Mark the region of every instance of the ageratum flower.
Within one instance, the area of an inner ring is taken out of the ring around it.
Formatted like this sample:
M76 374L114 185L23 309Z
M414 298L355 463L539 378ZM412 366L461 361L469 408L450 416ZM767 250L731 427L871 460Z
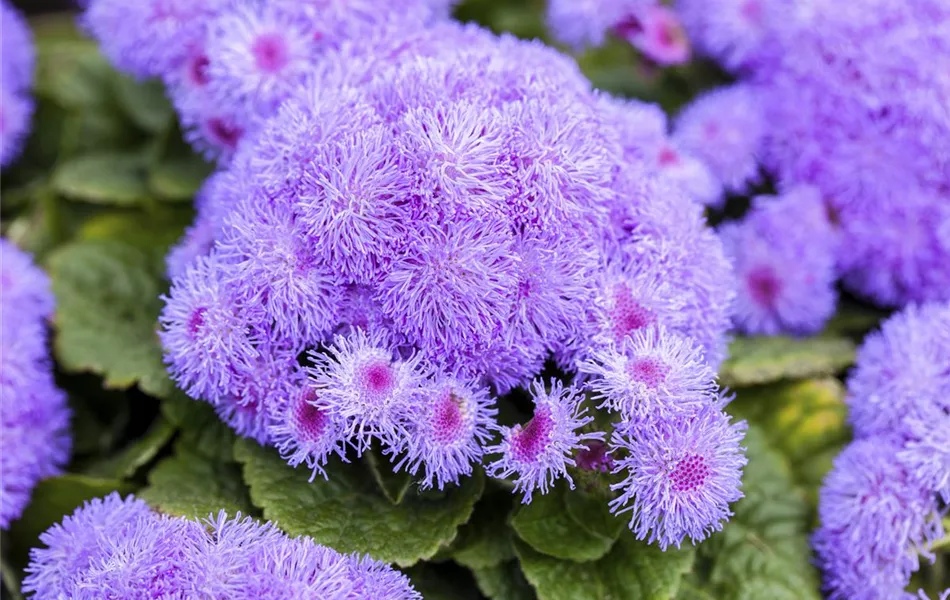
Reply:
M0 529L5 529L20 516L30 499L33 488L42 479L59 474L70 455L69 412L64 393L56 387L47 349L45 322L52 312L53 302L49 281L45 274L33 264L29 256L6 240L0 240L0 398L0 483Z
M45 547L31 549L31 559L22 588L40 598L65 598L91 600L106 596L136 600L159 598L192 598L196 590L209 597L248 600L265 598L349 600L372 598L383 600L421 600L404 575L368 557L356 555L345 556L313 542L310 538L287 538L274 525L249 518L228 518L224 511L201 522L154 514L145 503L131 496L123 499L116 492L103 499L94 499L40 536Z
M698 53L717 60L730 71L743 71L766 63L776 50L776 36L782 34L782 28L788 26L795 13L791 10L794 3L786 0L676 0L674 6L688 35L690 41Z
M754 88L744 84L737 84L705 93L698 97L681 112L675 122L672 139L679 148L704 162L727 190L740 193L758 181L759 169L757 159L766 130L764 115Z
M899 442L884 436L853 441L836 459L833 468L826 477L819 498L820 527L812 541L824 578L824 587L829 598L836 600L855 598L885 599L901 597L912 573L919 568L918 553L928 557L927 544L943 535L934 494L911 476L895 458L900 449Z
M406 438L397 442L404 447L389 448L388 452L394 454L405 452L394 466L395 471L404 468L414 476L422 469L424 474L419 487L426 489L436 485L441 491L447 483L458 483L460 476L472 474L472 463L480 463L483 455L483 447L491 438L490 432L497 428L493 419L497 413L487 389L469 384L450 377L441 377L427 384L419 391L408 420Z
M314 363L308 370L311 385L332 416L346 423L347 434L360 452L368 448L372 437L379 437L385 442L403 439L408 411L414 406L414 396L420 391L428 374L417 353L404 360L397 356L379 333L356 329L346 336L336 336L325 352L311 351L310 356Z
M893 434L914 436L905 430L906 424L912 422L939 424L950 411L950 372L946 369L950 362L950 303L934 303L920 306L911 305L884 322L880 330L867 335L857 354L856 365L848 380L848 394L849 420L857 437Z
M346 434L346 422L336 415L313 387L305 382L282 398L278 398L268 410L272 411L268 433L270 438L288 464L295 467L304 462L311 470L311 482L318 474L326 478L325 466L330 457L335 453L345 462Z
M772 335L784 332L806 334L819 331L834 312L837 296L834 286L837 236L827 219L827 212L816 189L808 187L800 187L787 191L777 198L757 197L751 210L740 223L726 223L719 231L728 255L732 259L739 282L734 320L737 328L747 333Z
M121 70L140 78L165 76L183 62L189 49L202 43L208 22L228 4L228 0L205 0L198 2L187 0L145 0L134 2L127 2L123 0L89 0L81 20L84 27L99 43L105 55Z
M625 480L610 487L623 493L609 503L616 514L631 513L629 526L639 539L646 539L666 550L672 544L678 548L687 536L695 543L704 539L712 532L721 530L724 522L733 514L728 505L744 496L740 490L742 469L746 463L741 444L746 426L745 422L731 423L728 415L721 410L721 402L710 402L698 411L668 418L656 415L618 427L611 437L611 451L614 457L614 473L625 473Z
M672 65L684 63L690 59L690 46L685 32L677 14L668 7L654 3L639 10L616 25L614 30L617 35L625 39L652 61L660 65Z
M903 431L906 437L905 443L898 456L909 472L927 488L940 495L945 503L950 503L950 410L941 414L935 414L933 419L927 421L909 420L903 424Z
M591 359L578 364L579 372L591 378L586 385L593 393L593 399L602 401L598 407L621 413L624 419L635 421L659 414L674 415L684 412L693 412L716 399L717 388L715 374L704 360L703 353L693 340L667 331L660 327L648 327L639 330L618 346L612 344L594 351Z
M545 495L557 479L565 478L573 490L573 480L566 467L576 465L572 455L579 450L588 448L584 442L603 439L604 433L578 431L594 420L581 405L583 394L575 388L565 386L557 380L551 380L550 390L546 390L543 381L539 379L532 382L531 389L534 406L534 415L527 424L501 428L502 441L498 444L485 449L486 453L497 453L503 455L486 468L492 476L505 478L515 474L514 490L523 494L522 503L529 503L535 490Z
M3 0L0 4L0 28L3 34L0 44L0 62L2 62L2 72L0 72L0 88L9 92L23 92L32 86L35 57L32 35L28 24L18 10L12 6L9 0Z

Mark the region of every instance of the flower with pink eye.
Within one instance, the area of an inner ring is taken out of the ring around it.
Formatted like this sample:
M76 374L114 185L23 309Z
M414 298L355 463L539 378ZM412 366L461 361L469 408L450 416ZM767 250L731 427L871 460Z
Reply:
M273 445L277 447L284 459L293 467L305 463L311 470L311 482L318 474L327 479L325 467L329 458L335 453L344 461L346 444L345 431L345 422L331 412L326 403L314 388L305 383L297 389L287 394L281 402L274 403L271 409L271 423L268 429Z
M541 380L535 380L531 386L535 409L532 419L527 424L501 428L502 440L500 444L485 449L487 453L498 453L503 455L486 468L491 476L505 478L515 475L515 492L523 493L523 503L530 503L534 491L538 490L545 495L556 480L563 477L573 489L574 483L567 471L567 466L575 466L573 455L576 451L589 448L585 442L603 439L604 433L577 431L594 421L581 405L583 394L573 387L564 387L562 383L552 379L549 391Z
M657 4L638 11L614 26L614 33L627 41L642 52L651 60L661 65L672 65L684 63L690 59L690 44L677 13L667 7Z

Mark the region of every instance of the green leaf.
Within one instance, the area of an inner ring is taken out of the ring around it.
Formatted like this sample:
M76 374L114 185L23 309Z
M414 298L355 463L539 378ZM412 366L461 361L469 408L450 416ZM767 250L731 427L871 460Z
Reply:
M566 497L570 493L560 481L547 495L536 494L530 504L519 506L512 519L511 525L520 538L538 552L557 558L576 561L589 561L598 559L609 552L620 532L618 529L612 536L595 533L570 516L566 507Z
M844 402L845 388L839 380L829 377L817 379L787 382L741 389L736 398L727 408L730 412L759 426L767 438L769 445L780 453L786 471L790 471L796 485L800 486L813 506L817 501L817 491L834 458L851 437L846 421L847 408Z
M75 110L89 109L111 104L111 81L114 76L114 71L106 59L99 53L95 43L91 40L81 38L69 39L59 38L53 39L37 38L36 94L50 98L64 108Z
M476 505L472 518L460 528L457 537L448 549L447 556L470 569L483 569L496 566L513 558L512 532L507 522L512 506L514 496L508 490L499 490L485 494Z
M365 455L366 461L371 474L385 497L395 504L401 503L412 484L412 477L406 471L394 472L392 466L378 450L375 449Z
M147 251L164 255L167 248L180 239L185 229L192 221L193 212L190 208L180 207L173 208L166 205L146 211L138 209L118 210L110 210L92 217L85 221L76 233L79 240L101 240L120 241Z
M156 332L158 314L162 305L159 295L165 288L161 275L163 266L160 256L120 242L104 241L74 242L61 247L49 257L48 265L57 304L54 322L57 334L54 345L57 358L64 370L78 372L87 371L103 375L106 388L126 388L136 384L146 393L161 397L169 395L174 388L162 361L162 352Z
M561 560L537 552L521 541L515 541L515 549L526 577L536 591L540 600L574 600L580 598L592 600L668 600L676 595L683 577L691 568L695 555L692 549L662 551L658 548L636 540L629 532L619 538L609 553L598 561L586 563L579 563Z
M819 599L817 576L810 562L808 506L803 497L795 491L790 475L780 456L768 446L763 432L753 426L748 431L745 442L749 461L744 473L743 484L744 498L734 506L735 514L723 530L700 546L700 552L708 562L708 587L715 590L715 597L723 600L764 598L781 599Z
M566 493L564 498L566 512L574 520L591 533L602 537L615 540L624 531L629 521L625 518L616 516L610 512L609 503L613 496L595 489L591 490L581 489L580 484L577 489Z
M95 203L129 206L139 204L149 196L144 167L141 158L133 155L117 153L98 153L82 155L67 161L58 166L52 175L52 186L60 193L69 198Z
M152 461L169 442L175 433L175 429L167 420L158 417L143 437L131 443L116 455L95 463L85 470L86 474L103 477L130 478L142 467Z
M53 525L61 521L64 516L71 514L88 500L103 497L115 491L124 495L134 491L135 487L116 479L93 477L75 474L67 474L40 481L33 491L30 502L19 519L11 527L10 533L13 549L11 554L14 560L25 562L28 549L39 545L39 536Z
M334 460L327 467L328 481L317 478L311 483L309 470L291 468L273 449L267 449L242 438L235 445L235 457L243 463L245 479L249 485L254 504L263 509L265 518L277 522L282 529L293 535L308 535L318 542L344 552L356 551L369 554L380 560L408 566L433 555L456 536L459 525L468 520L484 486L484 478L481 472L442 493L432 491L409 495L398 505L393 505L380 491L365 467Z
M236 463L216 461L182 444L178 444L175 455L162 461L148 476L149 485L140 492L139 496L162 513L179 516L203 519L224 509L232 516L238 512L250 515L254 510L242 479L240 467Z
M15 567L7 562L5 559L0 559L0 578L2 578L3 587L9 595L11 600L24 600L20 590L21 586L20 575Z
M192 155L184 157L172 157L159 162L150 169L148 175L148 184L150 191L160 198L173 201L191 201L204 182L214 169L211 165L203 161L200 157Z
M720 383L732 388L773 382L785 379L795 379L835 374L853 364L855 356L855 345L851 340L844 338L825 337L801 339L781 336L767 337L738 338L730 345L730 355L720 369Z
M115 98L122 110L136 126L150 133L162 133L172 126L175 116L174 110L170 103L165 96L164 87L160 81L154 80L140 82L128 76L116 76L114 80Z
M233 448L236 437L233 431L219 419L213 408L205 402L194 400L186 396L183 392L176 390L169 399L162 402L161 411L169 421L181 430L178 444L217 462L230 462L234 460Z
M511 560L489 567L474 569L473 574L479 589L484 595L492 600L533 600L538 597L526 579L517 561Z
M469 582L459 576L465 573L458 573L458 568L450 570L438 565L421 563L405 570L405 574L409 577L416 591L420 593L425 600L480 600L480 596Z

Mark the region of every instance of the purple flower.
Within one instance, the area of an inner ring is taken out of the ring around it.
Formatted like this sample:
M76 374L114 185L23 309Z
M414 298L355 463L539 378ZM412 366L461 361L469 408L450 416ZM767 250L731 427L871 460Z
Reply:
M196 195L195 200L196 215L194 223L187 228L181 240L171 249L166 257L166 272L169 279L174 280L183 276L191 264L200 256L206 256L210 253L216 239L220 238L225 217L233 208L234 201L232 189L235 184L233 174L229 171L219 171L208 178Z
M759 197L741 223L728 223L720 227L720 234L727 252L733 262L739 283L734 320L737 328L745 333L773 335L784 332L805 334L818 332L834 312L837 300L835 287L835 257L838 239L827 218L825 208L816 189L808 187L799 187L788 191L778 198Z
M305 73L310 69L320 47L318 38L311 29L308 22L300 18L300 9L289 3L252 2L244 4L235 3L209 23L205 45L209 66L207 71L209 96L215 104L233 107L238 122L251 123L256 118L272 114L278 103L300 84Z
M602 401L598 407L621 413L625 420L639 420L656 414L673 415L683 412L692 412L716 398L717 388L714 373L705 362L702 350L690 339L667 331L660 327L646 327L638 330L618 346L613 343L594 350L591 359L578 364L579 372L591 378L586 385L593 393L593 399Z
M644 7L614 26L615 34L625 39L653 62L663 66L680 64L690 60L690 44L677 13L665 6L658 4L653 4Z
M775 52L775 39L783 26L787 26L794 14L791 8L794 3L786 0L676 0L675 8L697 53L716 59L729 70L738 71L761 64Z
M174 379L191 397L210 399L236 392L241 373L249 372L259 353L256 347L262 334L255 327L263 323L262 310L258 307L241 303L235 291L221 281L223 260L213 252L209 257L199 257L181 278L175 280L167 297L163 297L166 303L160 317L162 330L159 334L165 351L165 360Z
M310 352L314 366L308 369L310 380L319 398L333 417L346 423L347 434L360 452L368 448L371 436L377 436L385 441L402 439L407 413L412 407L414 396L419 392L427 375L418 354L403 360L396 356L379 334L356 329L346 336L337 336L325 352Z
M425 471L419 487L426 489L436 485L441 491L447 483L457 484L460 476L472 474L472 463L480 463L484 452L483 447L491 438L490 432L496 428L493 418L497 414L487 390L449 377L440 377L424 386L419 392L409 417L405 440L398 443L405 446L393 448L387 451L394 455L405 452L395 465L395 471L404 468L415 477L421 467Z
M119 69L141 78L159 76L169 73L182 62L188 49L201 43L208 22L225 4L227 0L204 0L198 3L187 0L143 0L139 2L126 2L122 0L90 0L82 17L82 24L99 42L103 52Z
M698 411L667 418L658 416L629 423L614 432L611 439L611 451L614 456L614 473L626 473L626 479L610 487L623 493L609 503L616 514L631 512L630 528L638 538L657 543L663 550L672 545L679 546L687 536L695 543L704 539L712 532L721 530L724 522L732 515L729 504L743 497L740 489L742 469L746 463L741 444L746 426L744 422L730 423L730 417L722 411L720 402L708 404Z
M24 142L29 132L34 105L32 99L23 92L12 91L4 85L0 90L0 166L6 167L10 164L19 156Z
M539 379L532 382L531 391L535 407L533 418L526 424L500 428L502 440L499 444L484 449L487 454L497 453L503 456L486 467L492 477L506 478L515 474L514 491L523 493L523 503L530 503L533 494L536 489L545 495L557 479L564 477L573 489L573 481L567 470L567 466L574 466L573 453L580 449L587 449L585 442L592 440L603 440L604 434L600 432L577 432L594 420L581 405L583 394L573 387L565 387L557 380L551 379L550 390L546 390L543 381Z
M273 202L254 190L231 211L217 244L217 252L229 266L229 280L241 302L261 306L266 320L274 323L273 330L275 334L291 339L314 343L321 341L338 322L339 288L337 278L319 258L320 254L315 249L317 242L306 233L290 207L280 202Z
M867 336L858 352L856 365L848 380L848 394L849 420L858 438L882 434L905 434L905 424L910 422L935 423L942 421L950 410L950 345L950 303L935 303L921 306L911 305L884 322L880 330Z
M907 437L904 446L898 454L900 460L911 474L927 488L940 495L945 503L950 503L950 412L933 414L933 419L928 421L910 420L903 424L903 431Z
M130 496L124 500L115 492L104 499L94 499L40 536L46 547L33 549L23 589L39 598L68 598L91 600L104 597L143 600L158 598L192 598L196 592L205 597L251 600L266 598L349 600L376 598L383 600L421 600L405 576L382 563L356 555L344 556L307 538L287 538L274 525L238 515L230 519L224 512L200 522L154 514L145 503Z
M927 557L927 544L943 535L934 495L908 474L900 463L894 460L901 447L890 438L877 437L853 441L836 459L832 471L826 476L819 498L819 514L821 526L811 541L824 574L824 587L829 598L836 600L859 597L877 599L900 597L912 574L918 567L918 552Z
M27 91L32 86L35 63L35 54L32 33L27 22L17 9L13 7L8 0L3 0L0 4L0 29L4 33L0 42L0 62L2 62L2 72L0 72L0 89L10 94ZM5 139L8 134L5 129L2 134ZM4 96L4 105L7 97Z
M766 131L764 115L754 88L742 83L705 93L697 98L678 115L674 128L673 141L679 148L704 162L727 190L741 193L758 180L759 170L757 157Z
M3 294L0 300L4 309L18 315L18 320L31 320L44 321L52 316L55 301L51 291L49 279L44 272L34 265L31 257L8 240L0 238L0 256L2 260L0 267L0 284Z
M298 388L272 404L270 408L272 412L268 433L270 438L288 464L295 467L304 462L311 470L311 482L318 474L326 478L325 466L328 460L335 452L345 462L346 432L346 422L340 419L329 407L314 388L305 383Z

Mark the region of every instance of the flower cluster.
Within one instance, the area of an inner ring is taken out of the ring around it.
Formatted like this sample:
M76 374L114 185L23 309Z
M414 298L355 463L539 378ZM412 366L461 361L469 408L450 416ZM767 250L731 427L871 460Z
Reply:
M331 600L422 600L404 575L385 564L357 554L343 555L308 538L289 538L271 524L237 516L229 519L224 511L201 522L155 514L142 500L113 493L105 498L92 500L39 536L45 547L33 548L22 589L39 599L68 598L79 600L106 598L140 599L163 598L202 598L306 600L316 598Z
M550 0L548 4L547 21L556 39L577 51L582 50L589 46L598 47L605 43L609 35L627 42L642 52L647 59L661 65L681 64L690 58L690 47L682 26L676 13L656 0Z
M6 167L19 155L24 139L28 133L34 106L29 91L32 86L34 65L34 53L31 32L25 20L7 0L1 0L0 5L0 28L2 32L0 43L0 166Z
M399 30L416 28L446 14L451 3L444 0L348 0L342 3L312 0L152 0L90 0L82 17L84 28L100 42L103 51L118 68L137 77L158 77L164 81L191 142L208 155L227 161L243 138L250 136L277 107L300 84L320 58L349 40L373 39Z
M950 82L940 74L950 69L950 45L945 34L950 23L950 6L939 0L912 2L875 0L844 8L828 2L800 3L783 0L678 0L676 7L696 48L740 76L744 86L755 90L768 127L762 136L759 156L763 166L785 187L807 184L818 188L842 240L837 257L837 273L849 289L886 307L950 299L950 205L944 200L950 185L950 125L944 99L950 95ZM688 147L699 156L725 156L730 146L711 142L707 152ZM745 162L729 162L741 175Z
M857 365L848 382L848 406L856 440L842 452L821 488L819 511L822 524L812 541L824 573L825 586L831 598L900 598L913 572L919 568L919 556L930 557L927 545L943 536L938 496L950 501L950 371L950 304L911 305L884 323L881 330L868 336L858 354Z
M816 189L803 186L789 190L777 198L763 196L754 199L753 208L741 222L731 222L721 226L719 230L728 254L733 262L739 282L734 320L738 329L749 334L776 334L784 332L806 334L818 332L834 312L837 298L835 287L835 263L837 235L828 220L824 205Z
M69 457L71 442L68 434L69 416L65 395L55 384L47 347L46 320L51 316L54 301L46 275L33 264L30 257L5 239L0 239L0 398L0 498L0 529L5 529L18 518L29 501L33 488L41 479L58 474Z

